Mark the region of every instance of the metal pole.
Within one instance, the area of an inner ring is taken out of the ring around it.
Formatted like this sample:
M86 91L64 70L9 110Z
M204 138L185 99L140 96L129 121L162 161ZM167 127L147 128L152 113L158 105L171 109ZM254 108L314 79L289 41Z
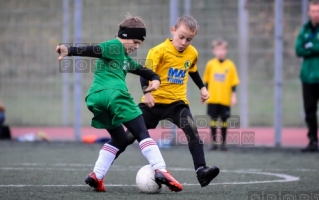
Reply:
M239 63L238 61L239 66L240 82L241 80L240 87L240 124L242 128L249 127L248 116L248 62L248 40L249 36L248 27L249 27L248 20L248 11L246 7L246 0L239 0L238 3L238 15L239 13L238 22L238 28L239 34L238 49Z
M184 15L190 15L191 13L191 0L184 0Z
M170 28L174 26L179 15L179 0L170 0ZM177 136L177 126L173 124L172 125L172 131L171 129L172 135L172 141L170 141L170 145L175 145L179 142L176 140Z
M178 13L179 9L178 8L179 0L170 0L170 28L174 26L176 21L178 19L179 11Z
M69 73L62 73L62 84L63 82L62 89L62 120L63 126L69 126L69 92L70 94L69 87L70 83L69 78ZM63 41L64 43L68 43L69 42L70 26L70 17L69 0L63 0Z
M275 145L279 147L281 144L282 119L282 77L283 55L283 0L276 0L275 3L275 49L274 53L275 61L275 100L275 110L274 114L275 134Z
M81 85L82 79L82 75L81 73L77 71L77 69L81 69L80 63L80 59L76 57L75 59L75 63L74 84L74 123L75 139L76 141L80 141L81 135L81 113L82 93L82 89ZM74 3L74 31L75 45L81 44L82 38L82 0L75 0Z
M302 11L302 24L305 24L307 22L308 18L308 0L302 0L302 7L301 5Z

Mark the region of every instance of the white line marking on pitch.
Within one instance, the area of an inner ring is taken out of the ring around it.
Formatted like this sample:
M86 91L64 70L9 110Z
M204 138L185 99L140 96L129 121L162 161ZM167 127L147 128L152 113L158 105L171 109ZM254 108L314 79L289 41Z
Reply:
M35 164L31 164L29 165L24 165L27 166L36 166L34 167L0 167L0 170L40 170L40 171L44 170L53 171L85 171L89 169L87 168L92 168L95 166L91 165L79 165L81 164L75 165L72 164L68 165L62 165L58 164L54 165L49 165L39 164L41 165ZM310 172L314 172L319 170L309 169L296 169L292 170L286 169L288 170L280 169L241 169L235 171L242 171L247 172L247 171L251 172L255 172L276 171L287 171ZM141 167L139 166L130 166L126 167L113 165L110 169L112 171L137 171ZM169 170L174 171L194 171L193 169L187 168L168 168ZM67 167L81 166L81 168L59 168L61 167L53 168L52 167L53 166L69 166ZM221 170L221 172L227 172L227 170ZM51 166L51 167L45 167L46 166ZM18 166L20 165L15 165Z
M86 186L87 188L87 185L14 185L10 184L12 185L0 185L0 187L84 187ZM117 184L105 184L105 186L110 187L127 187L138 186L136 185Z
M17 164L12 164L10 165L19 166L61 166L65 167L69 166L76 167L92 167L95 165L89 164L73 164L57 163L52 164L36 163L19 163Z
M82 170L87 170L82 168L82 167L87 167L92 168L95 166L91 164L73 164L57 163L53 164L37 163L21 163L17 164L13 164L5 165L6 166L32 166L39 167L48 166L52 168L30 168L12 167L0 167L0 170L29 170L57 170L61 170L72 171L77 170L75 171ZM283 169L268 168L264 169L241 169L239 170L250 171L258 171L256 172L265 171L287 171L292 172L290 171L307 172L314 172L319 171L318 169L302 169L304 168L298 169ZM117 165L112 165L112 168L109 170L116 170L120 171L125 170L133 170L138 169L142 166L131 166L125 167ZM185 168L169 168L170 170L187 171L194 171L193 169ZM54 168L53 169L52 166L63 167L80 167L82 169Z
M47 168L31 167L1 167L0 170L14 170L18 171L31 170L48 171L78 171L82 170L86 171L89 169L87 168L80 169L78 168ZM127 169L123 168L121 169L111 169L109 170L118 171L133 171L133 169Z
M228 170L220 170L223 172L229 173L233 173L246 174L244 173L273 176L283 179L275 180L254 181L240 182L230 182L214 183L209 184L211 185L233 185L254 184L268 183L281 182L291 182L300 180L299 177L283 174L264 172L249 171L239 170L234 171ZM14 185L10 184L12 185L0 185L0 187L83 187L87 185ZM116 184L106 184L106 186L111 187L132 187L137 185ZM182 170L184 168L173 168L170 170L175 171L194 171L190 169L184 170L186 169ZM186 183L182 183L182 185L187 186L196 186L200 184L198 184Z

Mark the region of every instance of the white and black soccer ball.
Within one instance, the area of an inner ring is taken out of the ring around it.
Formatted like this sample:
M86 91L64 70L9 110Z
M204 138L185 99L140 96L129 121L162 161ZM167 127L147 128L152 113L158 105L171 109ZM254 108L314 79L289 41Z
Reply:
M146 165L142 167L141 167L137 173L136 178L136 182L137 186L141 192L146 193L154 194L156 193L160 193L162 189L161 185L156 183L155 178L155 172L150 165Z

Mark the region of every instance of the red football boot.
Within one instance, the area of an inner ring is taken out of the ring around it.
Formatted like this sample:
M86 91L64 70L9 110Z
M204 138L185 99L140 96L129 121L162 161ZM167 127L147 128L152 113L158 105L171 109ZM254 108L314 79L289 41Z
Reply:
M156 171L155 169L155 179L157 183L161 184L165 184L171 191L178 192L183 190L183 188L181 184L176 180L174 178L170 173L171 172L163 172L157 169Z
M88 184L92 187L94 187L96 191L100 192L104 192L106 191L105 189L104 182L104 178L100 180L97 179L95 173L93 172L91 172L87 177L85 180L86 184Z

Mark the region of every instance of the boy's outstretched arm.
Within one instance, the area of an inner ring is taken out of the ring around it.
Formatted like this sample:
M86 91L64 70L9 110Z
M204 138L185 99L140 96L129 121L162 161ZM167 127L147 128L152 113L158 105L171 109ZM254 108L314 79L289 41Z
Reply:
M102 53L101 49L99 45L90 46L72 47L68 47L64 45L60 45L56 47L56 52L60 54L58 60L60 60L64 57L69 56L78 56L89 57L102 58Z
M139 78L144 78L147 83L147 87L148 85L148 81L151 81L156 80L160 81L160 79L159 75L154 72L151 70L141 65L139 65L136 69L132 70L128 70L128 72L133 74L138 75L141 77Z
M189 72L190 77L191 77L194 82L198 87L200 90L201 96L201 100L199 101L204 102L210 97L210 96L200 76L198 72L199 71L194 71L196 72Z
M160 83L160 78L156 73L149 69L141 65L139 65L139 66L137 69L133 70L129 70L130 73L135 74L140 76L140 80L144 79L144 82L147 82L147 84L143 84L147 87L143 88L143 92L145 93L156 90L159 87ZM148 81L153 81L149 84L148 85Z

